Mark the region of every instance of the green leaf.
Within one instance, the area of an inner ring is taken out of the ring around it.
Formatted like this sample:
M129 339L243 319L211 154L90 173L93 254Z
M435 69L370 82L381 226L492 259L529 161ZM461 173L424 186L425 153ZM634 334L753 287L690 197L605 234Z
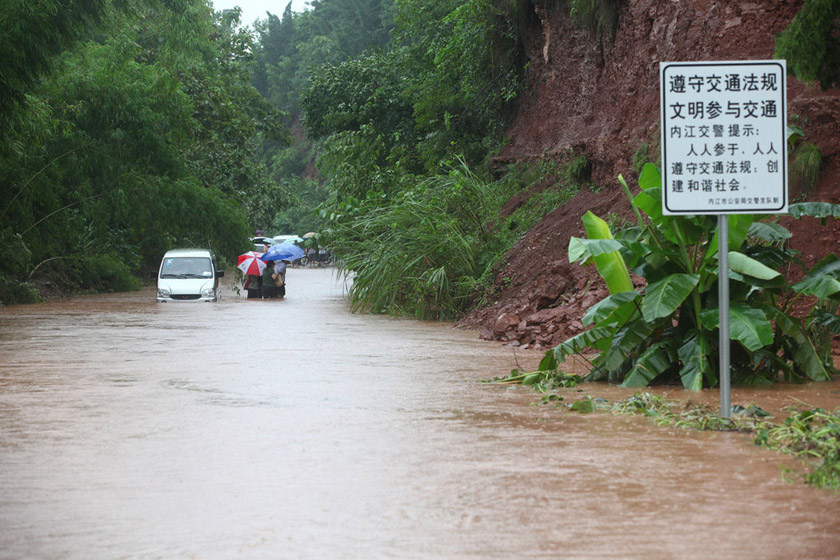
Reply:
M651 163L645 163L642 169L639 180L639 186L643 191L648 189L657 188L661 189L662 183L661 174L659 168L655 165Z
M770 243L780 243L792 237L792 233L786 228L777 223L757 222L753 222L747 233L748 237L752 237Z
M540 382L545 375L540 371L531 373L524 376L521 383L526 386L531 386L536 384Z
M807 272L807 276L827 275L840 280L840 260L833 252L824 257Z
M612 340L614 333L614 329L607 327L596 327L596 328L586 331L568 339L554 348L553 351L558 363L563 363L567 355L579 353L588 348L599 350L603 350L607 348Z
M825 309L817 308L812 310L808 320L810 328L814 328L823 329L836 335L840 334L840 317L835 312Z
M646 293L642 301L642 312L645 320L650 321L671 315L690 294L697 285L701 276L697 274L678 273L669 276L648 286Z
M587 239L572 237L569 243L569 262L576 262L581 260L586 261L593 257L617 251L622 248L622 243L613 239Z
M625 263L618 251L594 255L593 259L600 274L605 281L611 294L630 291L634 288ZM582 218L588 238L592 240L612 240L613 237L606 222L589 211Z
M589 397L585 397L577 401L570 406L570 409L582 413L591 413L595 411L595 404L593 400Z
M596 326L604 326L618 323L622 323L628 319L636 308L635 301L639 297L639 292L634 290L629 292L623 292L611 295L592 306L583 317L582 323L587 326L594 322Z
M545 354L543 358L540 362L538 368L541 371L555 371L558 369L559 365L553 351L549 350Z
M772 325L763 311L743 303L732 303L730 307L729 319L730 329L730 338L739 341L749 350L755 351L773 342L773 334ZM703 310L700 315L701 321L704 327L711 330L719 327L719 308Z
M802 294L814 296L820 299L827 299L840 292L840 260L836 255L832 253L820 260L806 275L801 281L793 286L793 289Z
M794 203L789 206L789 214L795 218L800 218L803 216L808 216L821 219L831 217L836 219L840 218L840 205L823 202L806 202L802 203Z
M661 187L657 186L656 188L650 188L643 190L633 199L633 203L650 217L651 221L657 224L663 219L662 208Z
M673 366L676 362L676 356L670 341L662 341L651 346L639 356L634 365L626 375L621 385L623 387L643 387L649 385L651 381Z
M644 347L653 332L657 327L659 323L649 322L640 319L627 324L617 330L610 344L593 362L593 366L605 369L609 374L611 381L620 377L620 370L623 364L630 358L641 353L641 348Z
M787 350L796 367L809 378L816 381L830 381L830 376L805 329L798 319L792 318L774 306L761 304L761 308L776 325L777 329L792 339L793 343Z
M728 247L730 250L739 250L744 243L752 226L756 219L756 216L747 214L732 214L728 216ZM718 235L719 233L718 228L715 228L715 232L709 244L709 248L705 257L707 260L716 255L718 251L719 245Z
M801 127L797 126L789 125L786 127L787 137L787 141L792 145L796 144L797 141L805 135Z
M780 273L770 268L756 260L742 253L735 251L729 251L729 270L737 272L741 274L754 277L763 280L771 280L780 276Z
M700 331L695 331L679 349L678 353L682 364L680 375L684 387L689 390L700 391L703 385L703 378L714 379L714 370L711 364L710 357L712 346Z
M803 280L792 286L794 290L804 295L814 296L820 299L827 299L840 292L840 281L827 276L813 277L804 277Z

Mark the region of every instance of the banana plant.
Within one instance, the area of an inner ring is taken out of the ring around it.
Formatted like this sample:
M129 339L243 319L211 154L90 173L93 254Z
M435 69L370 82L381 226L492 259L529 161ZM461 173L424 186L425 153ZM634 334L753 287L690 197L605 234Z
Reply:
M587 380L607 380L628 387L641 387L652 383L679 380L686 389L697 390L718 384L719 323L717 218L712 216L671 216L662 214L661 174L656 166L646 163L639 178L640 193L633 197L623 177L618 176L637 218L637 224L614 234L605 222L589 211L583 218L587 237L569 240L569 262L594 263L609 289L609 296L592 306L582 320L590 329L568 339L549 352L561 364L569 354L594 352ZM731 378L737 383L770 383L782 376L789 380L829 380L834 368L824 344L830 344L830 335L815 343L815 325L831 332L840 332L837 308L840 301L840 259L831 254L807 272L802 280L790 286L782 273L799 256L786 245L791 235L787 228L754 215L730 215L728 243L730 291ZM840 206L826 203L791 204L789 213L796 218L806 215L824 219L840 217ZM791 316L792 305L802 296L815 296L817 303L809 319ZM630 281L630 271L645 280L638 288Z

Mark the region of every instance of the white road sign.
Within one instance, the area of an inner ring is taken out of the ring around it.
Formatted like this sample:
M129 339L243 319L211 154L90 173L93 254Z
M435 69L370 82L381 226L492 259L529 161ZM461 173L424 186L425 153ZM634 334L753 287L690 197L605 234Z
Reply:
M787 213L788 203L787 168L786 67L784 59L764 61L687 62L660 62L660 93L663 199L663 214Z

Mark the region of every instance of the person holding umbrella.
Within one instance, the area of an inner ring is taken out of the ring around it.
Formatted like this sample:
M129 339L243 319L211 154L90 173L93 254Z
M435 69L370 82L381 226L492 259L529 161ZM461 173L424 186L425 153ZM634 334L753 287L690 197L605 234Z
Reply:
M282 244L276 244L270 247L268 251L260 256L260 259L267 263L274 262L275 266L273 273L277 273L274 279L274 287L283 288L277 291L285 296L285 282L286 264L304 256L303 250L291 243L284 243Z
M265 268L262 272L261 279L262 279L261 294L262 299L270 299L276 297L276 290L274 278L274 261L268 261Z
M286 292L285 280L286 276L287 262L286 260L275 261L273 278L276 289L276 297L283 299Z
M261 260L262 253L252 252L248 252L239 256L237 268L239 268L246 277L246 281L243 287L247 292L247 299L261 298L262 274L267 265L265 261Z

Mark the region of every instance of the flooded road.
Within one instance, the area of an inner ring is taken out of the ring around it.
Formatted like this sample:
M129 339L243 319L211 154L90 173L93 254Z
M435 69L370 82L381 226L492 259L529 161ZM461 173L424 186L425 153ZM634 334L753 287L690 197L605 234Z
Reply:
M480 379L504 375L517 365L534 370L540 356L477 340L476 334L437 324L347 314L341 286L327 269L289 269L286 301L246 300L229 291L217 304L156 304L152 291L87 297L44 304L0 308L0 558L399 559L662 558L840 558L840 495L781 481L782 456L753 446L750 437L732 433L702 433L658 427L643 418L559 413L550 407L530 406L539 399L531 389L483 384ZM837 383L793 389L798 398L840 402ZM633 393L599 385L585 388L595 396L619 398ZM757 394L744 397L770 408ZM691 397L674 390L672 398Z

